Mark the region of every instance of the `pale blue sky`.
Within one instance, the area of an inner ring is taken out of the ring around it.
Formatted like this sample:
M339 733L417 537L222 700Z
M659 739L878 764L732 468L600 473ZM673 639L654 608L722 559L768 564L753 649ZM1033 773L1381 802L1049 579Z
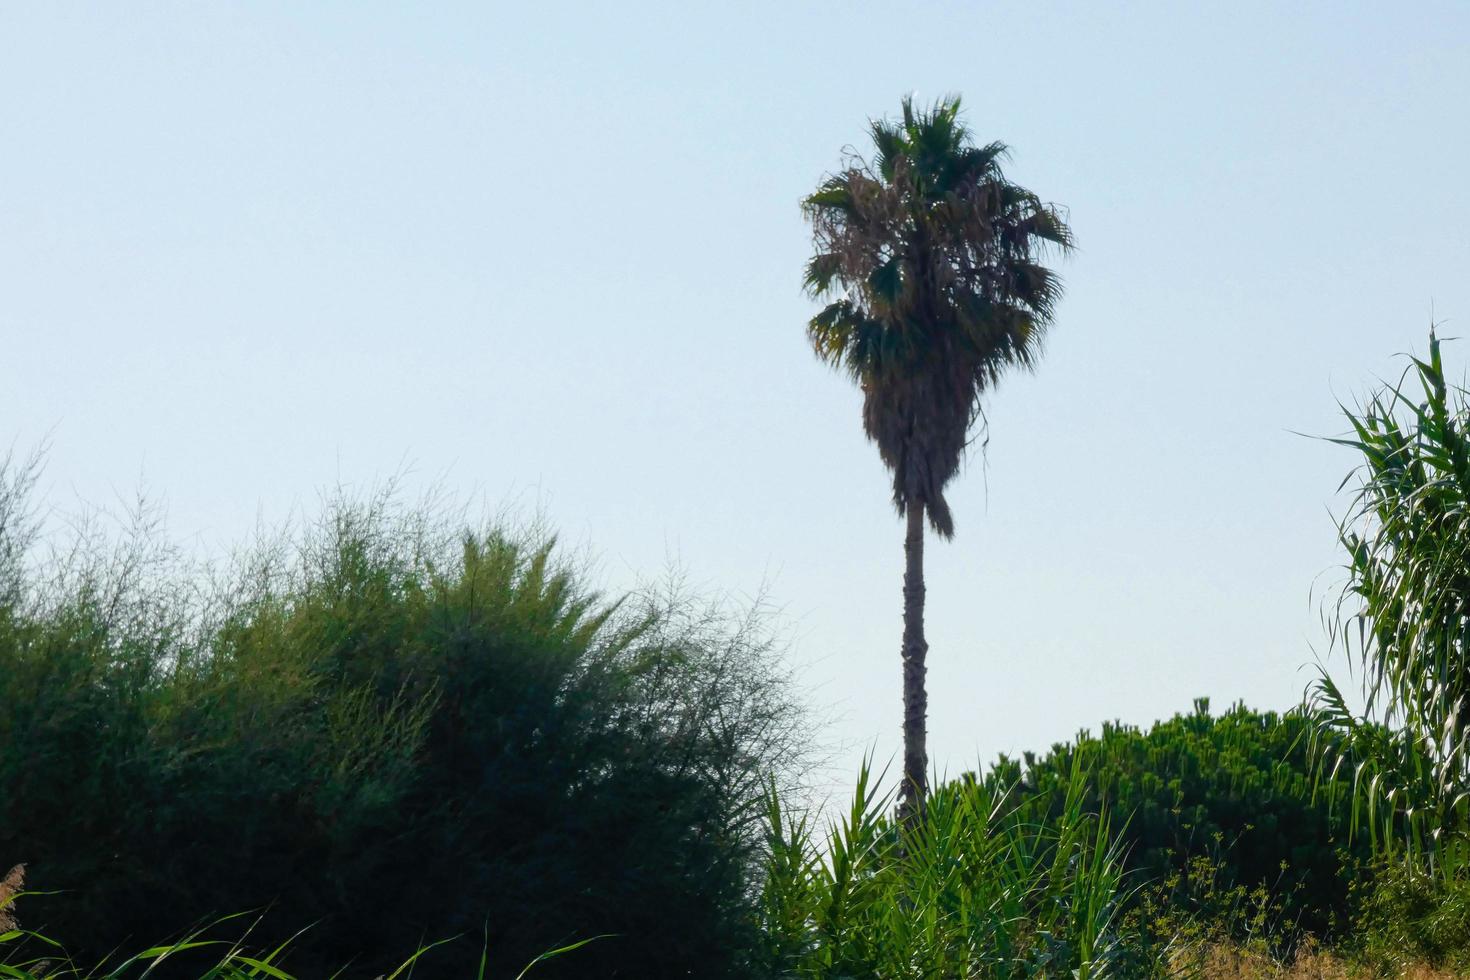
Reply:
M903 93L963 93L975 135L1012 144L1012 177L1069 208L1080 249L1064 268L1068 291L1040 374L1010 379L992 399L988 475L974 465L952 490L959 535L929 549L932 739L936 763L952 772L1001 751L1043 746L1110 717L1146 724L1203 696L1282 708L1298 699L1320 634L1311 583L1338 561L1327 508L1351 457L1290 431L1336 433L1335 397L1351 398L1424 339L1432 308L1454 336L1470 318L1470 4L636 3L612 4L0 4L0 444L52 441L44 492L60 508L111 501L142 483L167 498L172 533L206 552L222 550L339 482L365 487L411 463L411 481L540 506L571 541L592 546L611 585L658 573L672 555L699 581L741 592L769 582L818 699L839 712L830 737L886 756L897 747L901 532L876 453L861 437L858 394L806 350L800 270L810 245L796 202ZM1456 368L1470 362L1470 339L1448 349Z

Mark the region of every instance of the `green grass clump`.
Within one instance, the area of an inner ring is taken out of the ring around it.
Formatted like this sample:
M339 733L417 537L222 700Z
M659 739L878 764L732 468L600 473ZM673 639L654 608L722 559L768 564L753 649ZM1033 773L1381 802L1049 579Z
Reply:
M172 977L205 980L302 980L283 968L282 960L292 942L288 940L265 952L255 952L245 945L249 935L233 941L203 939L204 929L171 943L153 946L129 956L109 958L91 967L78 964L57 941L41 934L20 929L9 910L20 893L12 890L22 880L13 873L0 883L0 971L0 976L17 980L137 980L148 977ZM401 977L411 977L420 960L449 940L423 946L377 980L397 980ZM536 966L577 950L602 937L594 937L540 953L515 975L515 980L523 980ZM487 976L488 951L482 951L474 977L481 980ZM240 918L230 915L214 925L224 925ZM334 978L345 974L344 970L333 973Z

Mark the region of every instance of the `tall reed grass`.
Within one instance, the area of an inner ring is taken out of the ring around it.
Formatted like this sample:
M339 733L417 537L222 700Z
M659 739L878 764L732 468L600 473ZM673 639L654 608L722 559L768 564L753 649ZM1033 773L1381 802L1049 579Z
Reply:
M1126 975L1128 950L1117 929L1126 892L1119 852L1111 841L1107 818L1084 808L1079 776L1060 816L1044 823L1029 822L1011 790L983 780L965 779L932 792L922 819L908 827L890 818L891 795L879 792L870 767L863 767L849 811L822 830L805 814L787 812L774 793L767 807L771 857L761 908L773 976L819 980L916 980L943 977L1071 977L1086 980Z
M1324 671L1311 693L1327 740L1319 755L1325 781L1350 786L1352 820L1367 827L1382 850L1396 852L1448 879L1470 880L1470 391L1448 380L1439 339L1431 330L1427 360L1414 357L1398 383L1385 384L1356 409L1343 408L1352 434L1333 441L1359 454L1362 463L1342 484L1355 483L1349 508L1339 523L1339 538L1347 557L1347 581L1328 619L1333 643L1359 666L1365 710L1357 713L1335 680Z

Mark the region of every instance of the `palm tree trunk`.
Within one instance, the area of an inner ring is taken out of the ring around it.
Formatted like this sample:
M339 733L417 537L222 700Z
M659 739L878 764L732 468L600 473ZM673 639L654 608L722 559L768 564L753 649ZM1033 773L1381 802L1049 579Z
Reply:
M906 566L903 589L903 705L904 767L900 814L907 823L922 814L927 790L927 694L925 684L927 646L923 621L925 594L923 563L924 535L924 506L912 502L907 508L907 529L905 541Z

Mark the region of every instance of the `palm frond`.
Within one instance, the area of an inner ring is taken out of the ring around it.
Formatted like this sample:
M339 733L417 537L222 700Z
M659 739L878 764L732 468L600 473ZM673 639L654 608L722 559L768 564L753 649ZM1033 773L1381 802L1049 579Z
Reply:
M802 204L816 245L803 282L809 295L834 299L807 326L815 352L826 362L847 371L864 391L864 427L892 471L895 507L923 506L937 532L951 535L953 526L943 488L960 469L970 423L980 415L979 402L1008 369L1034 367L1061 295L1061 278L1042 262L1046 253L1070 251L1073 240L1064 213L1006 179L999 166L1009 150L1001 141L975 145L961 117L961 100L951 95L925 107L903 98L899 120L870 120L871 158L849 157L845 170L828 176Z

